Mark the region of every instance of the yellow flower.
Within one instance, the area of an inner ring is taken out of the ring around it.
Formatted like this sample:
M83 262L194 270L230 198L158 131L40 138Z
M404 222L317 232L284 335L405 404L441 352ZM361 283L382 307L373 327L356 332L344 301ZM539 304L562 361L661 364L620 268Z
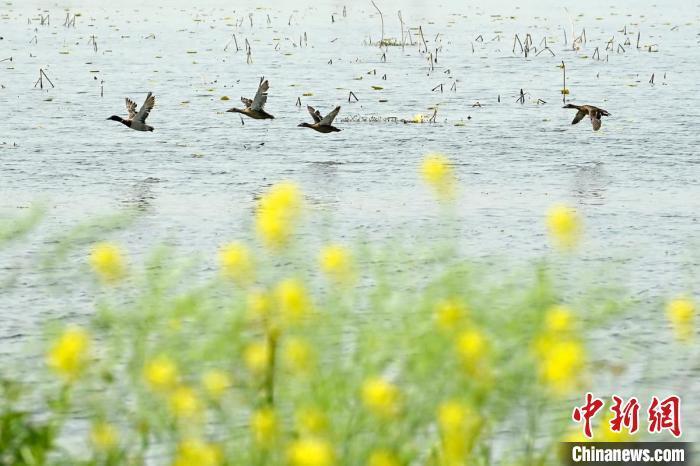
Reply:
M299 432L303 434L317 435L326 431L328 427L328 420L325 414L320 410L316 408L310 408L308 407L300 409L295 413L296 427Z
M92 248L89 261L93 269L102 281L107 282L115 282L124 276L126 271L125 262L119 247L111 243L99 243Z
M269 446L274 440L276 436L278 425L277 416L275 412L272 408L266 407L254 412L251 417L250 422L250 427L254 438L257 443L262 446Z
M365 381L362 387L362 399L364 404L369 411L381 417L392 417L398 414L400 407L400 393L398 387L380 377L374 377Z
M246 365L250 371L259 374L265 372L269 365L270 361L270 354L269 347L266 341L262 340L250 344L245 348L243 357Z
M304 286L298 280L292 279L286 279L278 284L275 290L277 301L281 315L285 321L292 323L300 321L310 311L310 301Z
M399 459L396 454L389 450L383 449L379 449L372 452L369 457L367 464L367 466L401 466L401 463Z
M461 402L457 401L448 401L443 403L439 406L438 413L438 421L440 428L444 431L451 431L463 429L467 416L467 410Z
M90 440L95 450L106 452L111 450L117 446L119 437L117 429L111 424L104 422L98 422L92 426L90 433Z
M178 370L176 364L168 357L163 354L146 363L144 370L144 378L151 389L155 391L166 391L171 389L176 385L178 378Z
M581 373L585 365L585 353L581 344L572 340L565 340L561 341L552 341L549 345L545 352L541 354L539 363L540 371L540 375L544 383L553 391L558 394L565 394L577 387Z
M322 249L319 259L321 268L329 277L338 282L347 282L352 280L354 274L353 269L353 264L352 259L348 250L342 246L338 245L329 245Z
M621 428L620 432L615 432L611 430L610 421L613 419L614 415L611 411L607 411L604 416L600 419L600 423L597 429L593 433L593 440L600 442L633 442L635 438L634 434L630 434L626 428Z
M301 193L295 184L286 182L273 186L261 199L258 206L256 222L258 232L266 245L272 248L279 248L287 243L292 233L301 210Z
M687 341L692 339L695 330L694 326L695 312L695 303L690 299L681 297L673 300L668 303L666 309L667 316L673 327L677 338L682 341Z
M457 352L465 364L469 366L473 366L481 361L485 357L488 352L488 343L486 338L483 333L476 329L472 328L464 331L458 336L456 344Z
M438 303L435 309L435 320L438 327L442 330L447 332L452 331L463 321L467 314L467 309L457 300L449 299L451 300L445 300Z
M243 284L247 283L253 278L254 272L253 260L250 252L246 246L242 244L233 242L222 247L219 253L219 261L222 274L226 277Z
M180 442L177 448L173 466L217 466L222 464L222 453L220 449L214 445L202 441L198 439L187 439Z
M442 443L442 454L444 458L444 463L448 465L463 465L466 458L472 449L479 431L481 424L481 417L470 407L459 401L451 400L442 403L438 409L438 424L440 428Z
M186 386L179 386L170 394L169 401L170 409L175 417L183 419L190 419L198 417L202 412L202 406L194 390Z
M545 327L546 331L558 334L570 332L573 328L574 320L573 313L567 308L563 306L552 306L547 312L545 316Z
M315 357L314 356L314 350L308 342L301 338L291 337L285 344L283 348L283 357L286 365L293 373L306 373L313 369Z
M293 466L331 466L335 464L335 454L330 444L323 440L312 437L302 438L292 443L287 450L287 455L289 463Z
M79 327L71 327L64 331L62 335L54 342L47 355L47 362L49 367L60 376L67 381L72 381L78 377L84 369L88 361L88 353L90 342L89 334L83 329Z
M202 384L207 393L212 399L216 400L220 399L231 386L231 379L227 373L219 369L212 369L205 372L202 377Z
M453 197L456 182L450 161L443 154L429 154L425 156L421 166L421 173L423 178L436 192L439 198L446 200Z
M572 249L578 244L581 233L581 221L576 210L565 205L554 205L548 212L546 221L550 236L557 247L563 249Z
M248 318L252 320L265 319L269 316L271 305L269 295L262 290L254 290L249 293L247 297L247 308Z

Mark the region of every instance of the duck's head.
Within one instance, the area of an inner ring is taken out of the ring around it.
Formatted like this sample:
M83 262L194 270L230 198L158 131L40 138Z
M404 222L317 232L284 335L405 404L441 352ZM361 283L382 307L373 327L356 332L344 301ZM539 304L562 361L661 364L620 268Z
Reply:
M106 119L109 120L117 121L121 122L122 120L122 118L116 115L113 115Z
M298 124L298 127L312 127L312 125L306 122L301 122L303 123Z
M243 113L241 109L236 108L232 108L226 111L226 112Z
M578 108L578 107L574 105L569 103L569 104L566 105L562 108Z

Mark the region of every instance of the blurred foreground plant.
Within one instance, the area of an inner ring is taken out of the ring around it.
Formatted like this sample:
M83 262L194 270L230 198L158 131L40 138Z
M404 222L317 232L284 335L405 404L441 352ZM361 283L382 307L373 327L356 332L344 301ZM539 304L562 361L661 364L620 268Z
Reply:
M401 247L354 249L331 242L322 247L296 243L297 255L290 251L303 203L302 191L293 183L282 183L262 195L255 214L260 243L236 241L223 244L218 253L219 275L198 281L167 254L157 250L141 267L113 243L96 242L85 259L98 279L95 319L58 330L46 347L46 372L32 365L41 389L18 391L16 383L5 381L0 426L0 464L33 464L222 466L289 465L445 466L497 464L507 457L510 464L556 464L556 446L570 425L558 415L570 409L566 400L586 389L593 371L588 336L620 314L620 297L597 292L592 309L575 307L553 283L546 265L511 280L478 271L457 253L422 258L404 271L401 263L386 261L386 251L395 252ZM570 249L581 239L580 217L571 208L558 206L547 214L547 226L555 244ZM430 155L420 170L442 201L456 195L454 168L444 156ZM681 297L669 303L666 316L683 337L695 333L693 301ZM500 434L516 418L526 425L496 448ZM82 448L61 448L65 437L82 438ZM31 399L39 417L21 409Z

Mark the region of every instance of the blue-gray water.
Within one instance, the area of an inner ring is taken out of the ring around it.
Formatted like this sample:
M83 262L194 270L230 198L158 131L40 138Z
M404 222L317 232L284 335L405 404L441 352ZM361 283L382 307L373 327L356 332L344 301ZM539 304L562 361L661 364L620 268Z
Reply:
M32 239L0 254L0 273L8 278L31 262L31 252L49 248L49 239L96 215L137 207L143 214L133 226L115 235L136 261L153 246L169 240L182 250L213 258L219 245L246 232L256 196L274 181L289 179L300 183L316 214L330 220L338 237L383 237L415 231L418 236L440 216L433 199L416 174L421 158L426 152L443 152L455 161L461 189L458 201L459 228L455 231L466 254L478 257L506 256L511 260L535 258L548 250L542 219L548 205L564 201L576 206L585 218L586 239L579 264L605 270L645 304L636 316L609 332L626 335L627 346L618 350L640 363L652 360L653 374L633 369L623 383L628 391L680 392L697 408L698 378L697 355L681 355L678 362L658 305L669 296L698 290L700 186L700 160L698 156L700 6L691 2L570 2L567 11L560 2L489 2L470 7L466 2L380 1L387 37L401 39L398 9L415 44L381 50L368 42L381 38L380 19L370 2L247 2L196 2L53 2L17 1L0 4L0 61L0 94L0 212L16 215L37 200L47 204L47 217ZM0 300L0 354L7 354L40 334L46 319L88 316L92 297L80 289L58 296L44 290L46 280L24 269L19 282ZM105 117L125 113L125 95L141 104L148 90L156 94L157 104L149 119L154 133L133 132ZM272 83L267 108L277 119L269 121L245 120L224 110L238 104L240 96L252 97L262 74ZM562 59L565 63L571 102L597 104L612 113L596 134L587 119L572 127L573 111L561 108ZM307 103L325 112L340 104L339 133L323 135L295 126L308 119ZM435 124L409 124L365 121L370 117L408 119L438 106ZM430 52L439 49L434 70L418 49L417 27L421 25ZM516 32L523 41L529 32L537 50L526 59L513 43ZM84 264L84 255L72 254L63 263L67 274ZM52 81L43 91L33 88L41 67ZM585 27L586 43L572 51L572 30L580 34ZM63 25L67 13L77 16L74 28ZM250 41L252 63L247 63L245 40ZM516 102L521 88L527 93L524 105ZM40 25L40 15L50 15L50 25ZM555 56L542 50L544 37ZM360 102L347 103L350 90ZM601 60L592 59L597 46ZM241 50L236 53L232 33Z

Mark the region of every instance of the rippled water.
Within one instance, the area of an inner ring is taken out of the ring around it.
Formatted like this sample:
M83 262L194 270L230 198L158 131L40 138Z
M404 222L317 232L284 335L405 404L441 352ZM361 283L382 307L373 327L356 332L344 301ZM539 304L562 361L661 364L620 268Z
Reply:
M634 374L629 386L698 393L698 366L665 361L672 347L656 335L655 303L670 294L697 288L700 169L698 154L700 6L687 1L610 3L599 1L572 4L567 12L558 2L489 2L476 7L454 0L428 6L429 2L381 0L387 37L401 39L398 8L408 28L422 27L429 50L439 49L433 70L417 45L382 50L367 43L380 39L380 19L369 2L317 1L303 7L300 2L241 2L237 9L228 2L207 0L186 7L183 2L56 2L14 1L0 4L0 58L13 57L0 63L0 212L15 214L39 199L47 203L48 216L33 240L1 255L0 272L10 276L29 261L29 252L52 246L49 239L96 215L134 207L143 211L137 223L117 235L135 258L163 240L210 257L220 243L247 230L256 195L276 180L291 179L301 184L312 206L331 222L336 235L386 237L401 229L404 235L422 235L439 213L429 192L418 182L416 169L424 152L441 151L455 160L462 188L458 202L459 238L467 254L481 257L506 256L517 259L535 258L547 249L541 218L548 205L561 200L576 205L586 218L586 241L579 264L614 266L613 276L649 305L626 328L612 329L603 341L631 329L639 334L639 344L617 350L641 360L653 341L657 372ZM0 306L0 352L6 353L40 332L45 319L90 313L90 297L82 290L70 290L71 300L45 292L40 279L26 272ZM140 104L149 90L158 100L149 120L156 132L137 133L104 118L125 112L123 97L130 96ZM277 119L253 122L224 111L244 96L252 97L262 74L272 83L267 108ZM612 114L596 134L587 120L571 127L574 112L562 108L562 59L566 65L570 101L600 105ZM308 118L307 103L325 112L341 103L340 133L323 135L295 126ZM544 36L555 57L547 51L525 57L512 44L516 32L522 40L529 32L539 53ZM367 121L368 117L409 119L438 107L434 125ZM571 50L572 26L578 35L585 28L587 42L577 51ZM41 67L56 88L34 89ZM68 274L85 258L69 256L62 266ZM73 27L63 27L66 12L79 14ZM247 63L244 40L250 41L252 63ZM527 93L525 104L516 103L521 87ZM40 25L40 15L50 14L50 25ZM360 101L347 103L350 90ZM591 58L597 46L602 60ZM232 33L242 50L235 52ZM604 50L612 37L614 50Z

